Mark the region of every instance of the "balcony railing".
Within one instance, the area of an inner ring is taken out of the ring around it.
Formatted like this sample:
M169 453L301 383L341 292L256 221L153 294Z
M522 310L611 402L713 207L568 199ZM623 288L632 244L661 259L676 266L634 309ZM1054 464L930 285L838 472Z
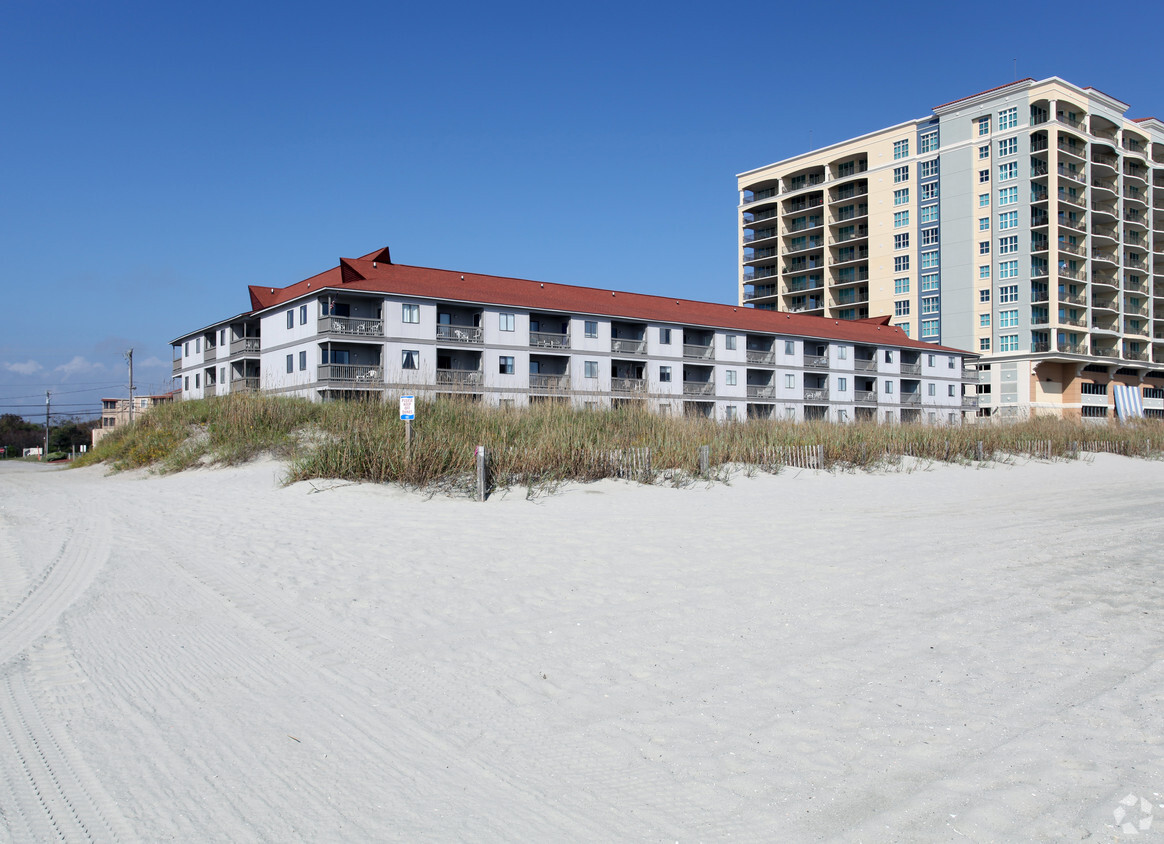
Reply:
M564 374L530 374L529 379L530 389L538 391L566 391L569 387L569 377Z
M861 371L876 371L877 367L877 361L873 358L863 359L865 358L856 358L854 362L855 369Z
M683 344L683 357L690 359L711 359L714 354L714 347L709 344Z
M878 393L874 390L859 390L854 393L855 402L863 404L873 404L877 403L877 399Z
M775 352L772 350L752 350L750 349L746 351L746 361L750 364L758 364L771 366L775 365Z
M969 409L978 407L979 401L977 396L972 396L964 395L962 397L961 404L963 408Z
M318 380L325 382L343 382L355 385L374 386L383 386L383 372L378 365L325 364L319 367L318 374Z
M217 391L216 383L205 383L203 389L203 395L206 397L215 396Z
M810 368L829 368L829 357L825 355L823 356L806 356L804 360L804 366Z
M530 347L564 349L569 348L570 342L570 337L569 333L562 333L535 331L530 331Z
M382 320L378 319L326 316L319 319L319 329L320 333L344 334L383 337L384 333Z
M918 392L901 393L901 404L906 405L921 405L921 394Z
M625 393L635 393L646 392L647 386L646 379L640 378L618 377L613 377L611 383L611 388L612 392Z
M462 389L479 387L482 382L482 371L476 370L436 369L436 385L440 387L458 389Z
M921 363L902 363L900 367L900 371L902 375L917 375L921 373Z
M747 398L776 398L776 388L772 385L747 385Z
M469 344L481 344L483 340L483 328L468 325L446 324L438 324L436 334L437 340Z
M203 359L205 361L215 360L217 357L217 346L207 344L204 348Z
M232 340L229 347L229 352L231 355L243 353L259 353L261 349L261 340L257 337L246 337Z
M804 401L827 401L829 397L829 391L827 387L817 387L815 388L805 388L804 393Z
M175 358L173 361L173 373L176 373L180 371L182 367L182 358Z
M235 378L231 383L231 392L257 392L260 388L260 379L256 377Z
M1086 343L1076 343L1064 341L1058 341L1056 345L1059 352L1064 353L1086 355L1088 352L1088 347Z
M687 395L706 396L715 394L715 385L713 381L683 381L683 394Z
M612 353L630 354L639 355L645 354L646 350L646 339L614 338L611 341L611 349Z

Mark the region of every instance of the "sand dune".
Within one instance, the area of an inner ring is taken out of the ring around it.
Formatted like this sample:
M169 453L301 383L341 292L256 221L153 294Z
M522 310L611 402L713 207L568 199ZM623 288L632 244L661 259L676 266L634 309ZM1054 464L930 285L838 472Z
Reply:
M790 472L680 490L609 482L573 487L530 501L520 491L481 503L417 495L390 487L324 482L280 486L281 466L272 462L162 477L0 463L0 744L0 839L16 841L568 840L997 841L1124 840L1121 824L1164 820L1164 637L1161 626L1164 473L1159 463L1099 455L1092 460L975 468L940 466L876 475Z

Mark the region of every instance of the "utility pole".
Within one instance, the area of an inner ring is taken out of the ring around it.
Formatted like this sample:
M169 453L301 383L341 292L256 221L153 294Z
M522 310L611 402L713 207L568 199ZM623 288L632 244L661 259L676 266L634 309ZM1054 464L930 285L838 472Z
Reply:
M41 458L42 463L47 460L49 441L50 402L51 392L46 390L46 401L45 424L44 447Z
M133 348L127 350L126 357L128 361L129 373L129 414L128 421L131 426L134 420L134 393L133 370Z

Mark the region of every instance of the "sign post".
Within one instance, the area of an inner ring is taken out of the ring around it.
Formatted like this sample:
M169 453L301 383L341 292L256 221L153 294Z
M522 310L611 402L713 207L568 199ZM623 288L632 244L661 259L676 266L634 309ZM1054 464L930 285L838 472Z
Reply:
M411 429L411 423L415 418L415 396L412 395L400 396L400 417L405 423L405 433L406 459L410 459Z

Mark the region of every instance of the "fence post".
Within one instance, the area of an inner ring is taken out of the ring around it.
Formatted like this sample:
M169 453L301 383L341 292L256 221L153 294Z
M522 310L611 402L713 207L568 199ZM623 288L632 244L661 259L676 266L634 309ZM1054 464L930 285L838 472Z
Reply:
M699 447L698 455L699 471L701 475L706 476L710 474L710 449L709 445L704 445Z
M487 488L487 458L486 449L483 445L476 448L476 499L482 502L486 500Z
M983 441L977 441L976 448L976 458L978 462L982 462L984 458L983 456L984 452L984 445Z
M816 455L816 468L819 470L824 470L824 448L823 444L818 444L815 449Z

